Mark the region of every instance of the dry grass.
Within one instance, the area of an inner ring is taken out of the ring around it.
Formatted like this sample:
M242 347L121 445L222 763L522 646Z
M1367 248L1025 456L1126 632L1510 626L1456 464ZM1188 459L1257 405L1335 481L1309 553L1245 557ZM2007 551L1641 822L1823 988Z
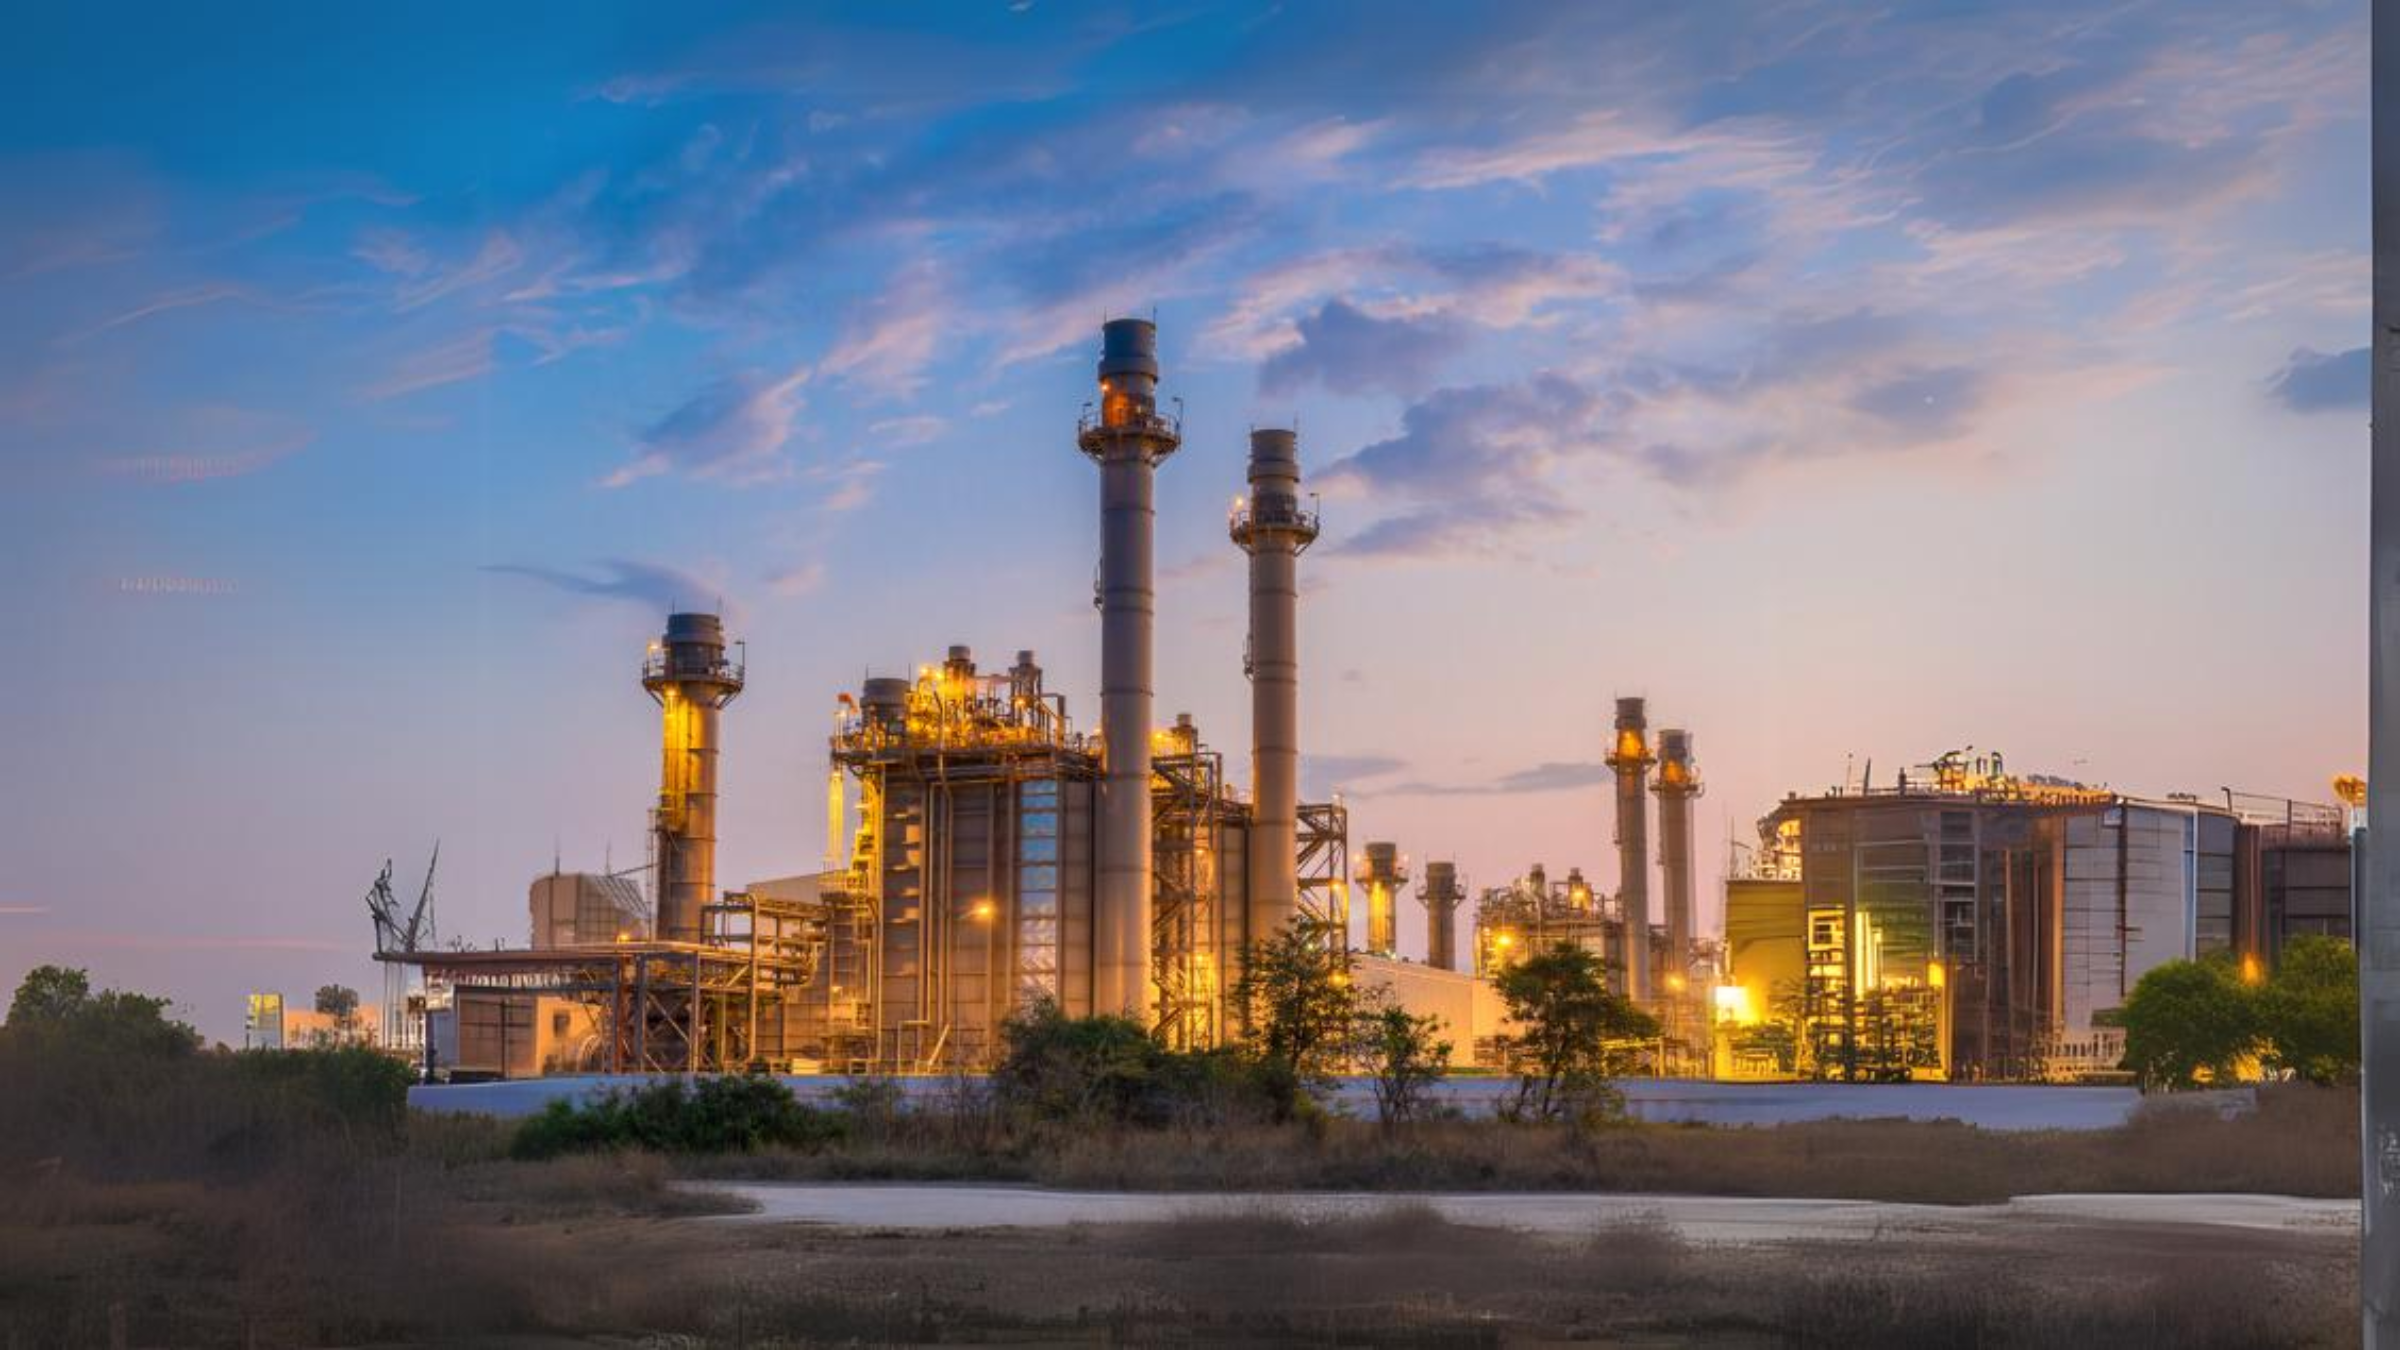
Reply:
M1429 1122L1390 1133L1358 1120L1178 1131L1110 1130L995 1137L972 1148L954 1144L933 1124L817 1152L776 1151L683 1161L686 1174L703 1177L790 1180L1013 1181L1073 1188L1209 1192L1227 1190L1583 1190L1866 1199L1921 1203L1992 1203L2029 1193L2224 1191L2342 1198L2358 1194L2356 1091L2293 1086L2262 1090L2258 1113L2227 1120L2192 1110L2145 1111L2120 1130L2002 1133L1947 1122L1831 1121L1745 1129L1633 1124L1584 1134L1468 1121Z
M2044 1229L2037 1243L1884 1241L1755 1248L1695 1248L1655 1221L1634 1220L1567 1241L1452 1224L1422 1202L1327 1214L1273 1207L1155 1224L959 1234L868 1234L661 1219L686 1205L655 1162L587 1158L558 1164L476 1164L446 1172L117 1188L53 1178L0 1220L0 1344L103 1344L111 1305L124 1307L134 1345L451 1344L501 1336L697 1347L945 1342L1488 1345L1565 1341L1853 1346L1916 1345L2307 1346L2345 1343L2354 1277L2352 1249L2336 1236L2101 1225Z
M684 1345L879 1344L961 1340L1474 1345L1569 1339L1817 1345L2305 1345L2345 1343L2355 1274L2345 1239L2230 1230L2046 1229L2042 1245L1871 1243L1698 1250L1658 1223L1625 1223L1571 1243L1461 1227L1412 1202L1331 1217L1275 1208L1155 1225L1056 1232L877 1236L693 1223L726 1202L673 1184L690 1166L650 1156L585 1156L535 1164L507 1162L504 1126L423 1116L399 1148L351 1149L329 1140L275 1158L114 1183L68 1160L0 1174L0 1345L106 1344L113 1312L137 1345L445 1344L486 1336L681 1337ZM2258 1116L2230 1121L2173 1112L2102 1134L1994 1135L1960 1127L1858 1122L1739 1131L1635 1126L1588 1135L1449 1122L1385 1136L1368 1125L1018 1138L993 1131L964 1147L931 1125L894 1124L831 1153L714 1160L708 1168L804 1175L1011 1176L1062 1184L1177 1189L1608 1189L1982 1201L2038 1190L2238 1190L2354 1194L2355 1095L2303 1089L2265 1093Z

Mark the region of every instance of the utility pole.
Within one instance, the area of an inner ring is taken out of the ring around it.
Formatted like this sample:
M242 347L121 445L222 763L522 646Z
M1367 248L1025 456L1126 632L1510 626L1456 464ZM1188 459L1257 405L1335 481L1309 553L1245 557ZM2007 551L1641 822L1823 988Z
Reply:
M2364 887L2354 899L2360 971L2362 1076L2362 1245L2359 1269L2363 1345L2369 1350L2400 1350L2400 91L2400 0L2376 0L2371 17L2374 275L2372 293L2369 784Z

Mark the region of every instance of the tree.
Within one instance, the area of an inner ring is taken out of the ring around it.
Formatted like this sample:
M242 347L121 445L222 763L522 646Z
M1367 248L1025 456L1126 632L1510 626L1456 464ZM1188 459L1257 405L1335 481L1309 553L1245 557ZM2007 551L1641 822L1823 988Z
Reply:
M359 994L353 989L335 983L317 988L314 997L314 1008L316 1012L332 1016L345 1023L355 1017L360 1001Z
M1034 1120L1071 1123L1127 1122L1134 1117L1149 1086L1156 1045L1136 1020L1119 1016L1068 1017L1055 1002L1046 999L1011 1014L1002 1024L1003 1054L989 1076L995 1096L1003 1104Z
M1430 1088L1442 1075L1453 1046L1438 1036L1444 1025L1440 1017L1413 1015L1406 1008L1379 1001L1358 1015L1353 1057L1370 1072L1380 1122L1386 1130L1420 1117Z
M2288 942L2269 980L2257 995L2258 1025L2272 1062L2308 1082L2331 1084L2356 1080L2360 1063L2358 969L2354 946L2348 941L2323 935L2302 935Z
M1234 991L1235 1001L1248 1020L1251 1047L1270 1079L1281 1077L1282 1115L1297 1109L1301 1092L1324 1082L1339 1068L1361 1007L1345 953L1328 940L1322 924L1299 916L1264 941L1250 945Z
M43 965L30 971L19 986L11 1003L7 1025L18 1026L33 1023L62 1023L89 1007L91 996L89 979L86 971L53 965Z
M1510 1114L1516 1119L1584 1123L1605 1113L1611 1103L1612 1042L1646 1041L1660 1034L1657 1021L1608 988L1606 963L1588 949L1564 942L1505 968L1494 982L1512 1020L1521 1028L1511 1047L1519 1062L1520 1086Z
M81 1054L130 1058L183 1054L198 1047L198 1034L190 1026L167 1016L168 999L112 990L92 995L88 975L84 970L45 965L30 971L14 995L4 1030L8 1044L27 1049L60 1047Z
M2238 1062L2257 1047L2258 1035L2257 1009L2229 962L2176 960L2164 963L2142 976L2121 1012L2127 1045L2122 1067L2137 1074L2146 1085L2169 1088L2194 1087L2203 1075L2217 1083L2233 1078Z

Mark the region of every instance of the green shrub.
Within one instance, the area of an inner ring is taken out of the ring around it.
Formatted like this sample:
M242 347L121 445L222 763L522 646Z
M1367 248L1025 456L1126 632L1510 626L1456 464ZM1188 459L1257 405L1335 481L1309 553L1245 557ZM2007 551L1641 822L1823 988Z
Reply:
M295 1118L295 1123L329 1125L352 1129L398 1131L407 1117L407 1090L416 1077L412 1065L362 1045L295 1051L246 1051L229 1058L234 1078L269 1108Z
M841 1137L840 1118L800 1103L783 1084L764 1076L714 1076L694 1080L662 1079L631 1090L615 1091L580 1102L556 1099L519 1127L511 1145L511 1155L521 1159L547 1158L575 1152L630 1148L672 1153L715 1153L776 1147L814 1149Z
M2272 1062L2306 1081L2327 1085L2355 1081L2360 1067L2360 1014L2357 955L2350 941L2328 936L2304 935L2293 938L2285 947L2270 978L2257 995L2260 1028Z
M1110 1016L1070 1017L1046 1000L1014 1014L1003 1025L1003 1056L990 1075L997 1104L1020 1120L1042 1124L1159 1126L1226 1123L1277 1114L1277 1103L1297 1088L1282 1060L1225 1048L1185 1052L1163 1048L1133 1019Z
M2229 962L2174 960L2158 965L2140 978L2122 1010L2121 1020L2127 1034L2123 1067L2139 1075L2146 1087L2189 1088L2203 1077L2219 1083L2231 1079L2238 1061L2258 1046L2258 1007Z

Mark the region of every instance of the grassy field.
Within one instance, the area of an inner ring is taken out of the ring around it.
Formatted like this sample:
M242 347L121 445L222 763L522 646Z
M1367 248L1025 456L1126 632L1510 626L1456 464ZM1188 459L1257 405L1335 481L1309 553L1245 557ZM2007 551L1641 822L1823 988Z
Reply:
M1972 1202L2037 1191L2221 1190L2353 1195L2356 1094L2293 1088L2265 1093L2254 1118L2160 1113L2118 1132L2005 1136L1946 1126L1864 1122L1743 1130L1632 1126L1590 1132L1440 1122L1390 1135L1351 1121L1202 1133L1127 1130L1052 1136L1001 1129L971 1112L862 1121L825 1149L676 1159L634 1152L512 1162L507 1125L413 1115L388 1139L319 1131L264 1148L192 1150L130 1166L59 1156L10 1163L0 1213L0 1345L130 1345L543 1344L1284 1343L1487 1345L1593 1338L1632 1344L2320 1345L2348 1343L2355 1256L2343 1236L2094 1224L2041 1242L1793 1244L1775 1248L1691 1249L1655 1225L1611 1228L1571 1242L1454 1226L1419 1208L1317 1223L1276 1214L1046 1233L864 1234L693 1222L727 1201L670 1183L689 1176L968 1176L1140 1188L1603 1189Z
M783 1180L987 1180L1099 1189L1182 1190L1602 1190L1983 1204L2031 1193L2216 1191L2345 1198L2359 1193L2356 1091L2289 1086L2263 1089L2257 1113L2228 1120L2185 1108L2144 1109L2126 1128L2106 1131L1996 1132L1943 1123L1835 1121L1745 1129L1635 1124L1587 1132L1516 1128L1489 1122L1429 1122L1389 1134L1369 1122L1335 1119L1282 1127L1242 1126L1157 1131L1004 1130L972 1104L872 1122L832 1149L770 1150L691 1159L694 1175Z
M1368 1216L1309 1222L1274 1212L1124 1227L933 1234L863 1233L688 1222L709 1198L670 1188L655 1160L588 1158L459 1167L438 1194L368 1195L389 1178L294 1188L43 1189L30 1223L11 1220L0 1258L12 1281L0 1323L17 1344L106 1344L113 1324L131 1345L554 1344L720 1346L940 1343L1498 1345L1588 1340L1638 1345L2275 1347L2347 1344L2356 1270L2348 1242L2334 1237L2102 1225L2046 1232L2041 1243L1793 1243L1771 1248L1693 1248L1658 1226L1634 1222L1563 1241L1455 1225L1408 1203Z

